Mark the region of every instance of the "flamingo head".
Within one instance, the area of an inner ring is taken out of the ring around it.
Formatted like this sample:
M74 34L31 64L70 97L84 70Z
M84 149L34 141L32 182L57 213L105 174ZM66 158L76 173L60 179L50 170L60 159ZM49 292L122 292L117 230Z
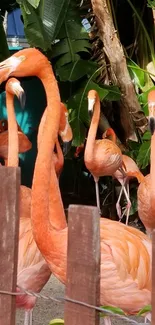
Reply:
M24 108L25 104L26 98L24 90L21 86L20 82L15 78L12 78L8 79L8 80L6 84L6 92L10 93L12 95L16 95L18 98L20 102L21 107Z
M63 142L63 154L66 155L70 149L72 143L73 133L72 135L72 130L69 123L68 118L68 111L66 107L62 102L61 105L61 115L59 129L59 134Z
M88 112L91 116L92 115L94 108L95 103L97 98L97 92L94 90L90 90L88 93Z
M38 76L43 73L44 73L46 65L50 66L50 64L46 56L39 51L38 49L32 48L28 48L19 51L12 55L12 56L5 60L0 63L0 83L7 80L9 76L20 77L34 76Z
M108 137L112 135L114 131L113 130L112 128L107 128L106 130L102 135L102 137L103 139Z
M149 117L149 128L152 135L154 134L155 128L155 90L151 90L148 95L148 101Z
M21 63L21 62L25 60L25 56L21 55L22 56L17 57L14 55L5 60L0 63L0 83L1 83L7 80L16 70Z

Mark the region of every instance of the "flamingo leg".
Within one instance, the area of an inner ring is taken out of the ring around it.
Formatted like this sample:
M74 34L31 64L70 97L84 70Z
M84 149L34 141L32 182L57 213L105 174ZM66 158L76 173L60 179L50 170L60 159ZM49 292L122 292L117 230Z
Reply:
M94 176L93 175L95 183L96 197L97 206L99 210L100 215L101 213L100 206L100 202L99 189L99 185L98 184L99 178Z
M126 225L128 225L129 215L131 206L131 202L129 196L130 198L129 187L129 180L127 183L127 191L125 187L124 188L124 192L127 202L127 204L125 209L122 215L122 219L125 214L126 212Z
M131 205L130 196L129 185L129 181L127 181L127 191L128 199L127 208L126 221L126 225L128 225L129 216Z
M120 202L124 188L124 184L123 183L119 194L119 195L118 199L116 203L116 208L119 219L120 222L122 218L122 213L121 209Z
M24 325L32 325L32 309L30 310L25 310Z
M32 325L33 319L33 309L31 309L30 312L30 325Z
M105 316L104 319L104 325L111 325L111 321L109 316Z

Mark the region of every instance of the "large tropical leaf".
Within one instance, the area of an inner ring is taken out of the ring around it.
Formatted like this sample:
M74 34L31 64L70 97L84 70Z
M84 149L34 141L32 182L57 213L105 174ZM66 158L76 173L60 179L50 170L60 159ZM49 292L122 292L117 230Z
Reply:
M65 18L66 13L70 2L70 0L44 0L44 7L42 19L43 19L43 24L46 32L51 42L53 42L59 32Z
M57 74L59 77L61 81L68 81L72 82L77 80L81 78L86 75L89 77L91 75L97 70L97 63L94 62L89 60L86 61L86 60L79 59L74 62L71 62L62 66L59 68L57 68Z
M38 47L44 50L45 51L50 48L50 40L49 40L44 28L41 16L42 8L43 4L43 0L40 0L39 6L35 9L28 1L21 2L21 0L17 0L17 1L20 5L21 10L22 12L24 23L24 29L27 40L31 47Z
M136 160L139 167L139 168L143 169L149 164L150 160L150 141L144 141L140 147L138 155Z
M58 68L63 66L66 64L72 63L78 61L80 58L80 52L84 52L89 53L89 49L91 48L91 45L89 41L89 36L82 24L76 5L76 2L72 0L69 7L63 24L57 37L60 40L53 46L52 57L53 58L57 58L57 62L56 67Z
M60 29L61 26L65 17L65 14L67 10L70 0L16 0L20 6L22 12L24 23L24 28L26 37L29 44L34 47L38 47L45 51L51 48L51 43L55 38Z

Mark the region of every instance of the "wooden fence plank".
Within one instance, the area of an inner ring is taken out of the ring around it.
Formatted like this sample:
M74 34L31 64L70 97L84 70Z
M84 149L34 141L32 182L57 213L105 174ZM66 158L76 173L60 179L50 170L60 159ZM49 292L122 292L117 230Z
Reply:
M99 306L100 296L100 216L96 207L74 205L69 206L68 235L68 248L67 269L67 273L66 296L72 299L75 299L90 304ZM64 317L65 321L65 325L85 325L83 324L95 325L99 325L99 314L93 309L69 302L65 302L65 313Z
M16 291L17 269L18 247L19 219L19 200L20 178L20 168L8 167L0 167L0 290L11 291ZM0 325L15 325L15 296L7 295L0 294Z
M151 324L154 325L155 325L155 231L154 229L152 236L152 317Z

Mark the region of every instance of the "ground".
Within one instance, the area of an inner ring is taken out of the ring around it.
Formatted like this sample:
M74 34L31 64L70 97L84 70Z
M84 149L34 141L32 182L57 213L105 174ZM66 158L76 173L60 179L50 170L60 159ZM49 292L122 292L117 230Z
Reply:
M33 325L49 325L49 321L54 318L63 318L63 314L64 308L63 303L59 303L50 301L51 300L38 299L38 301L34 310L33 317ZM64 296L64 286L53 276L51 276L51 278L42 291L42 293L48 296L53 296L57 297L60 296ZM24 324L23 319L24 321L24 313L21 309L20 311L17 311L17 318L16 325L22 325ZM125 322L115 318L112 322L113 325L129 325L133 323L131 323ZM141 323L145 321L141 318L136 318L137 321ZM103 320L101 320L100 325L103 325Z

